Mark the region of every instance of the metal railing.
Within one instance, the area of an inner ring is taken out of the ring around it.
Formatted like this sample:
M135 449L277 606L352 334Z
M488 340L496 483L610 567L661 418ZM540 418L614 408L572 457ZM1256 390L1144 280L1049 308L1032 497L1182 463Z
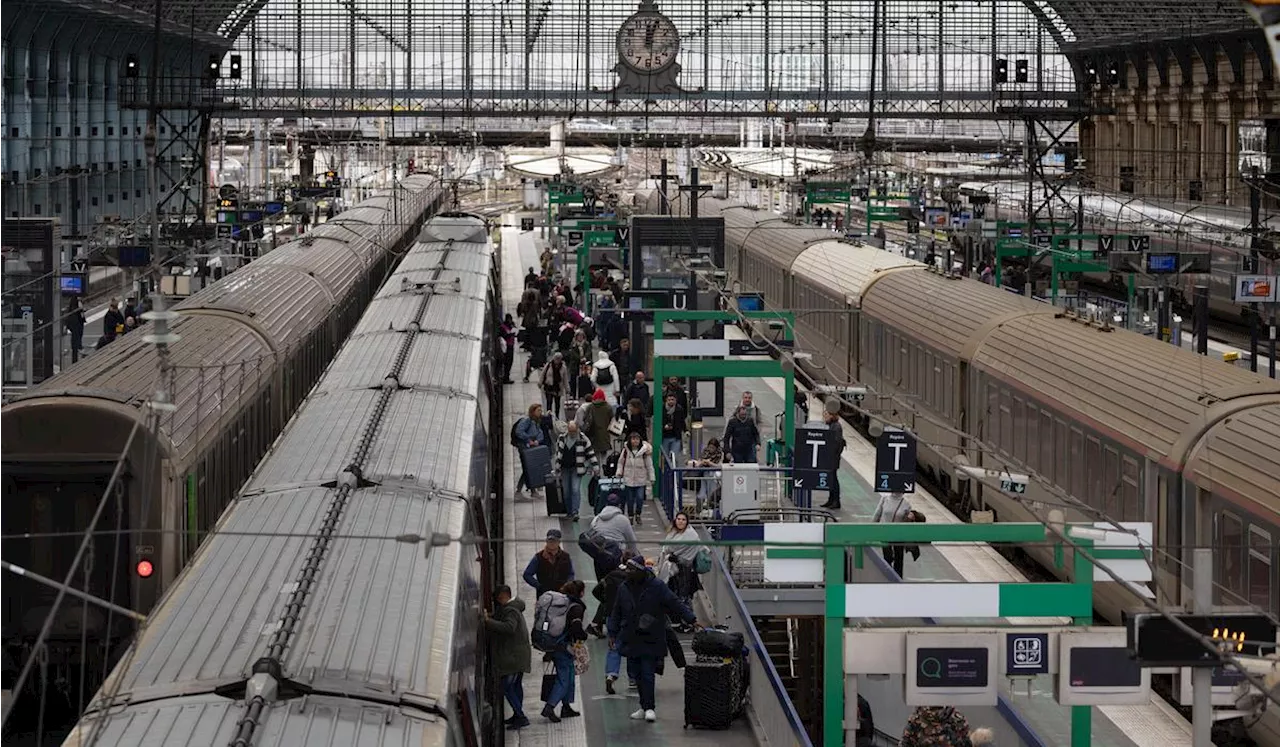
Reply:
M745 604L738 593L721 552L717 549L713 554L713 568L704 578L704 590L710 611L719 624L742 634L750 654L747 662L749 670L749 705L755 720L753 725L762 744L778 747L812 747L812 743L757 629Z

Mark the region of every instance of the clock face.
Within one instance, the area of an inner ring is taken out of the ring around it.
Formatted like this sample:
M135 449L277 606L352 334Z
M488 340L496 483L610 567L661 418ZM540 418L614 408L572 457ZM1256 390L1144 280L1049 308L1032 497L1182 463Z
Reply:
M631 17L624 22L618 33L618 51L623 62L637 71L648 73L662 69L673 63L680 49L679 33L672 21L663 15L652 13L640 13Z

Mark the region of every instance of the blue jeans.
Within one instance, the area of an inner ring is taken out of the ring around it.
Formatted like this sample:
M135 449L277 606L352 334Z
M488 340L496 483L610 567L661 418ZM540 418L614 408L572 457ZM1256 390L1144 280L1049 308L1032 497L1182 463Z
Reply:
M501 678L501 683L503 694L513 711L513 719L525 719L523 708L524 695L523 684L523 672L505 675Z
M581 477L576 473L576 469L566 469L562 471L561 480L562 493L568 514L572 516L578 514L581 500Z
M645 486L636 486L638 487L625 486L625 496L624 496L626 511L627 515L640 515L642 511L645 495Z
M636 675L641 709L649 710L656 708L656 671L658 660L653 657L629 657L628 666L629 675L633 671Z
M561 704L572 704L574 698L575 678L574 657L566 648L552 652L552 658L555 668L556 680L550 694L550 700L546 701L547 706L554 707Z
M616 648L608 650L606 657L606 676L612 675L616 677L620 674L622 656ZM627 658L627 671L628 679L634 682L636 679L636 670L634 666L635 659Z
M674 451L676 458L671 461L673 466L682 466L679 461L678 457L682 454L682 439L679 437L663 437L661 441L661 448L664 455L670 457Z

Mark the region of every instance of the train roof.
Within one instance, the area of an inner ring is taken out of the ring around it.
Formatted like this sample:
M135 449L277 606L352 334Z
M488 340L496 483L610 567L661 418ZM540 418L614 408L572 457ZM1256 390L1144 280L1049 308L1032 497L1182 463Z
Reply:
M870 286L889 274L901 270L923 270L927 267L922 263L876 248L865 243L831 238L828 231L828 237L807 245L794 257L791 271L805 274L816 284L843 298L856 307L861 305L864 294Z
M1189 455L1184 475L1203 490L1234 496L1238 502L1253 502L1259 515L1280 513L1280 473L1276 470L1280 462L1280 394L1267 398L1270 402L1263 402L1218 419L1196 442L1195 450Z
M442 243L417 243L376 297L384 305L410 297L418 301L394 317L387 306L371 311L384 317L354 333L209 538L150 617L146 629L105 684L90 710L106 708L102 693L117 691L115 702L129 704L102 719L115 744L171 743L170 727L185 736L177 742L209 743L230 737L243 714L244 685L280 630L291 625L289 643L279 655L284 687L294 699L281 698L259 721L267 744L442 744L445 725L431 714L448 707L450 683L457 674L455 631L463 598L479 598L479 589L469 587L476 549L457 540L468 536L481 365L493 247L486 241L450 243L447 258ZM327 524L334 534L301 608L288 607L316 538ZM411 333L406 365L381 410L377 406L425 293L427 301L420 330ZM359 466L359 488L342 492L336 487L352 464ZM454 537L441 547L396 540L405 535ZM419 289L401 284L402 277L419 284L438 268L441 283ZM200 724L189 717L202 709L207 715ZM331 730L310 738L318 727Z

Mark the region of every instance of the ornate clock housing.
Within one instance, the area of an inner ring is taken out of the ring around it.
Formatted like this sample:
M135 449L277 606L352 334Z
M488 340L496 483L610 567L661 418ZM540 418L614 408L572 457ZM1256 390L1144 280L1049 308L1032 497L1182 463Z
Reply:
M669 67L675 60L680 48L679 34L673 22L665 16L653 11L642 11L625 20L618 32L617 45L620 61L641 74L650 74Z
M636 13L623 21L617 33L616 45L619 61L614 70L620 78L614 90L616 95L647 96L651 94L676 94L682 92L676 80L681 68L676 61L681 46L679 32L672 20L660 12L655 0L642 0Z

